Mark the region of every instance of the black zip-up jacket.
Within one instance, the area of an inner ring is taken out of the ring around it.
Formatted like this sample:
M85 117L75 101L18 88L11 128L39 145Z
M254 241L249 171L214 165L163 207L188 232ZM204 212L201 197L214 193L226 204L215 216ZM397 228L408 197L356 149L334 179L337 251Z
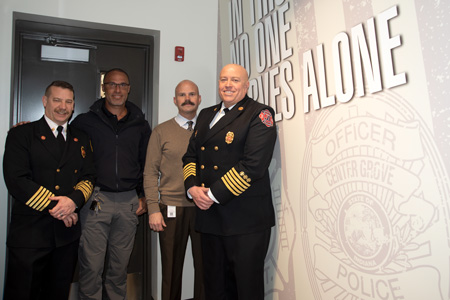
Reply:
M141 109L131 102L127 101L126 105L128 112L125 123L116 130L107 116L104 111L104 98L96 101L90 108L89 112L78 115L71 123L71 125L82 130L88 134L91 140L94 154L94 160L97 172L97 177L96 186L99 186L103 191L114 192L123 192L135 189L140 198L144 196L143 183L143 173L148 142L151 133L151 129Z

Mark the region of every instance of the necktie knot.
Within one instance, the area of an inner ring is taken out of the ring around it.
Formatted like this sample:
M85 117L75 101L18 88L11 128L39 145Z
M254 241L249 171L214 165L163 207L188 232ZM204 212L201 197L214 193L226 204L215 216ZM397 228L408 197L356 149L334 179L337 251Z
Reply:
M189 121L187 122L188 126L187 130L190 131L194 130L193 129L193 121Z
M224 108L223 111L225 114L229 112L229 109L228 108Z
M60 125L57 127L58 135L62 134L63 130L63 126Z

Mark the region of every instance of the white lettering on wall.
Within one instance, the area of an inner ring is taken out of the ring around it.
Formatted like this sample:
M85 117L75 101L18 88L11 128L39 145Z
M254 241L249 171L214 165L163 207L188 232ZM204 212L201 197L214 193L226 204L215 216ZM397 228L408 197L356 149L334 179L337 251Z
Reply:
M229 8L230 38L231 36L230 45L230 54L232 62L233 63L241 65L246 69L249 75L251 71L250 66L250 57L249 38L247 33L244 33L243 20L243 13L242 0L230 0L229 4Z
M267 1L255 0L257 3L252 3L251 7L257 11L253 13L259 17L259 21L253 26L254 34L255 59L256 71L260 74L250 81L249 96L258 101L272 107L275 112L275 121L292 118L295 113L295 99L294 94L289 84L293 79L293 70L292 65L287 59L293 55L293 49L288 47L286 35L291 28L290 23L286 21L285 14L289 9L289 2L271 0ZM280 3L281 7L277 7Z
M336 35L332 42L332 63L336 95L328 95L329 88L325 66L325 58L322 43L316 47L317 55L317 66L315 66L312 49L303 53L303 88L304 112L309 113L311 102L315 110L329 106L335 105L337 100L343 103L351 101L355 95L355 88L357 96L364 96L366 86L369 93L375 93L382 90L383 85L387 88L392 88L406 83L406 73L395 74L394 65L393 49L402 45L400 36L390 37L389 21L397 15L397 7L395 6L381 13L378 17L378 36L376 32L374 18L370 18L367 22L367 37L362 24L358 24L351 29L351 40L347 33L341 32ZM319 86L317 80L317 75L319 79ZM379 48L381 56L378 55ZM381 76L381 69L384 75ZM377 39L379 43L378 48Z

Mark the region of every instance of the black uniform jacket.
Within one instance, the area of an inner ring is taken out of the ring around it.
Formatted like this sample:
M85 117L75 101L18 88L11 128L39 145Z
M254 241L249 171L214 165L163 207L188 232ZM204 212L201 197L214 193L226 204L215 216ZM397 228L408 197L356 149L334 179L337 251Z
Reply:
M198 116L197 123L186 153L183 158L183 168L186 192L191 186L202 186L209 187L213 195L221 204L214 204L207 210L197 209L196 230L205 233L225 236L257 232L272 227L275 223L268 169L271 160L276 139L276 128L273 118L274 113L272 108L259 103L247 96L238 103L210 129L210 124L216 114L221 109L221 104L216 105L202 110Z
M79 223L69 228L65 227L64 222L53 218L48 211L56 205L56 201L49 201L50 196L67 196L73 200L79 210L90 196L92 192L95 176L95 168L89 139L87 135L69 125L66 140L66 147L60 161L58 157L57 141L43 116L40 120L13 128L9 132L6 140L3 167L5 181L9 192L14 198L11 214L11 220L7 242L8 247L23 247L36 248L61 246L71 243L79 238L81 231Z

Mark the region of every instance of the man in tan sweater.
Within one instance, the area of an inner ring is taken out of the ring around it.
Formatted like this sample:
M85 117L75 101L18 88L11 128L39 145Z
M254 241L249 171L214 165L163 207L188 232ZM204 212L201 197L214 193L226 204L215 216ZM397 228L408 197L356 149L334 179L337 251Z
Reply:
M203 276L202 268L200 235L194 230L195 218L195 204L187 199L185 193L182 166L182 157L185 152L197 118L196 113L201 100L198 88L194 81L184 80L177 85L175 92L174 103L178 109L177 116L157 126L153 131L147 149L147 155L144 173L144 188L147 201L149 218L149 225L151 229L159 233L162 267L162 300L181 300L183 266L188 237L191 241L195 272L194 299L199 300L204 299Z

